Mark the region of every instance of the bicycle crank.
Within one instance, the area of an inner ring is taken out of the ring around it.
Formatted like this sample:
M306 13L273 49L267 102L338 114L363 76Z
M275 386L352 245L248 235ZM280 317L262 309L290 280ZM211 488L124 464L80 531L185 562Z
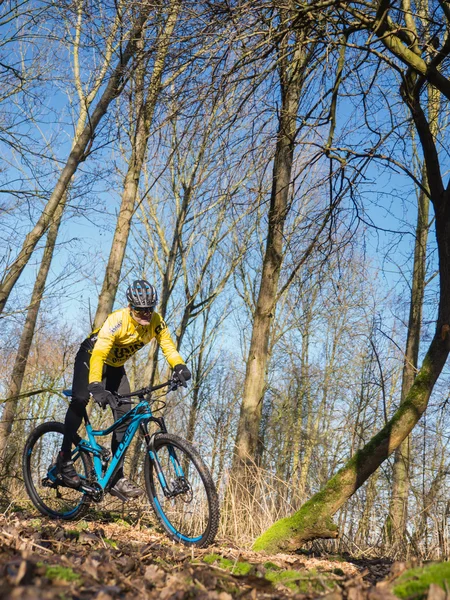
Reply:
M93 484L87 484L83 483L78 489L83 492L91 498L95 502L97 503L102 501L104 495L104 491L100 484L96 482L91 483Z

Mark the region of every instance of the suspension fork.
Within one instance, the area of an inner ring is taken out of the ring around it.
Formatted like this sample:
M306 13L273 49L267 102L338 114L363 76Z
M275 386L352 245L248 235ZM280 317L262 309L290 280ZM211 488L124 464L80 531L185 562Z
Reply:
M148 452L151 460L154 465L160 483L165 496L170 496L169 488L156 452L154 444L155 438L158 433L167 433L167 429L163 417L152 417L150 420L157 423L159 427L159 430L151 435L149 434L147 421L140 423L140 429L144 437Z
M167 433L167 429L165 425L164 417L152 417L148 420L150 421L145 421L140 423L140 430L144 437L148 450L152 450L152 452L155 452L154 447L154 440L155 436L159 433ZM150 436L148 429L148 422L155 422L159 426L159 430Z
M168 484L155 449L155 439L157 434L162 433L167 433L167 429L163 417L152 417L151 420L157 423L160 429L151 435L148 433L148 422L141 422L140 427L142 432L147 446L147 450L153 463L164 494L167 497L172 497L176 494L175 490L172 490ZM183 477L183 472L175 453L174 449L170 447L169 452L177 477Z

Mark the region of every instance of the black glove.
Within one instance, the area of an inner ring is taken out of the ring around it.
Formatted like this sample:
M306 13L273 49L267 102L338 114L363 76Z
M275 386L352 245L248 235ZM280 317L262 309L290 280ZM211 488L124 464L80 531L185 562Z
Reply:
M180 363L174 367L173 372L173 377L174 381L181 383L182 387L187 387L187 381L191 379L191 373L185 364Z
M88 385L88 390L92 395L96 403L104 409L105 409L107 405L110 405L112 409L116 409L118 406L118 401L115 395L109 391L107 391L102 383L97 382L93 382Z

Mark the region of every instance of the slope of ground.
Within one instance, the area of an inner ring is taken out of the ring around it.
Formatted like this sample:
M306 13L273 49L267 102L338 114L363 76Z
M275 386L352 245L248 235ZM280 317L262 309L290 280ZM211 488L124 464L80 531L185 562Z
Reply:
M301 555L262 555L230 546L225 540L217 540L216 546L200 550L174 544L152 527L139 521L132 525L111 514L95 520L68 523L30 516L23 512L15 513L7 512L0 516L0 598L28 600L42 599L75 600L155 599L170 600L200 599L211 600L296 598L307 599L323 596L329 600L374 600L393 597L389 591L392 579L390 562L386 560L359 561L345 560L341 557L313 558Z

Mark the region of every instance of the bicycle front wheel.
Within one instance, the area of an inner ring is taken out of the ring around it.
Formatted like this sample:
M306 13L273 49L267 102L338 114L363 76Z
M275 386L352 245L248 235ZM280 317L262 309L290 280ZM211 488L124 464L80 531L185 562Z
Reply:
M216 536L219 524L219 501L215 486L209 471L198 453L190 443L172 434L158 434L154 441L155 456L146 455L145 472L146 490L153 509L164 530L171 539L189 546L205 547L211 544Z
M57 422L49 422L38 426L28 437L23 454L23 472L26 489L35 507L45 516L70 520L79 518L85 514L90 504L90 498L81 491L62 486L58 481L57 477L56 460L61 447L64 433L64 424ZM91 456L76 449L73 453L74 467L84 482L93 468Z

